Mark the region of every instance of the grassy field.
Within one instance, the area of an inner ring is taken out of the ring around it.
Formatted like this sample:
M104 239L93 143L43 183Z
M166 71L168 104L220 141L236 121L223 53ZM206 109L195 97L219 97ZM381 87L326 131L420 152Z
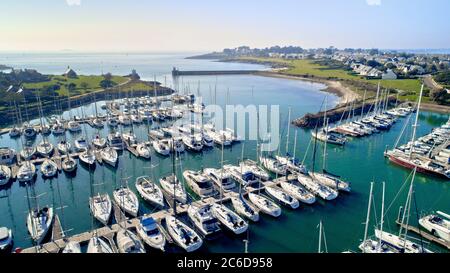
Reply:
M76 78L69 78L62 76L50 76L50 81L41 82L37 83L27 83L23 86L28 89L41 89L50 86L55 85L59 85L61 88L57 91L59 95L64 95L64 96L68 94L67 85L71 83L76 84L76 88L71 95L79 95L101 89L100 82L105 78L102 76L86 76L80 75ZM126 82L128 78L120 76L112 76L112 81L118 84ZM82 83L86 83L86 89L82 88Z
M368 83L376 86L380 82L382 87L385 88L400 90L408 94L412 92L417 93L420 91L421 83L418 79L408 79L386 80L377 80L379 79L369 80L360 76L351 73L343 69L335 69L314 63L314 60L287 60L275 58L242 57L240 60L251 62L267 63L269 62L281 65L286 65L289 69L280 71L280 73L304 76L311 76L329 79L337 79L354 81L362 83ZM407 95L410 97L414 97L414 95Z

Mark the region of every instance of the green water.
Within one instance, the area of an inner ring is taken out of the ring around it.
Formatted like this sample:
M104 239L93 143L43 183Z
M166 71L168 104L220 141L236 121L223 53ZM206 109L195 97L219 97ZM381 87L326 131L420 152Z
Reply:
M328 252L339 252L349 249L356 250L363 235L370 181L376 181L375 191L376 209L378 221L381 202L381 182L386 181L386 208L390 207L387 213L385 228L393 232L398 230L394 222L400 205L405 202L406 194L404 190L391 206L391 202L410 173L409 170L390 164L382 155L386 146L394 144L406 119L402 118L398 121L390 131L364 138L351 140L345 147L328 146L328 154L327 169L341 176L351 183L352 193L343 193L334 201L327 202L320 200L311 206L301 205L296 211L284 208L281 217L276 219L263 215L258 223L250 224L249 241L249 252L316 252L318 245L318 224L321 219L324 225ZM217 104L233 104L280 105L282 125L281 132L286 135L287 108L292 107L292 117L300 116L308 112L317 112L326 93L321 92L322 85L290 80L250 76L224 76L219 77L184 77L184 83L192 85L190 90L195 90L197 82L201 81L201 96L206 104L213 102L213 92L208 91L217 83ZM56 178L44 181L39 174L34 186L37 194L45 194L38 199L41 205L63 206L63 210L57 209L69 236L93 228L88 206L88 198L90 194L90 176L88 170L79 165L76 177L69 177L62 173ZM94 191L111 192L118 185L120 176L129 177L129 184L133 191L135 178L142 175L151 175L149 166L153 165L153 175L157 179L170 173L172 168L171 159L153 155L150 161L139 159L124 151L117 169L98 165L92 175L95 183ZM16 182L1 190L0 207L0 226L12 227L15 238L15 246L25 247L33 245L26 230L25 219L28 208L26 198L26 188ZM419 214L436 210L450 211L450 198L449 183L443 180L418 174L415 181L415 191ZM220 150L216 147L199 153L185 152L178 163L178 174L181 169L199 169L203 167L220 167ZM200 251L211 252L240 252L244 251L243 237L238 237L225 233L217 239L205 242ZM425 112L420 114L418 136L428 133L433 128L446 122L449 116ZM298 128L297 156L303 158L310 139L310 131ZM236 165L241 155L242 142L224 150L225 162ZM245 141L244 157L256 159L256 141ZM19 140L11 140L7 134L0 139L0 146L9 146L19 150L21 145ZM140 215L154 211L154 208L141 201ZM146 126L134 128L139 139L145 139ZM441 253L447 251L433 244L428 247ZM318 152L316 166L322 166L322 153ZM292 127L290 136L291 150L293 146L295 128ZM338 99L330 94L329 105L335 104ZM97 131L89 127L85 127L91 137ZM68 140L74 140L78 135L67 133ZM374 216L368 233L373 235ZM311 165L311 149L305 163ZM100 133L105 137L109 129L105 127ZM56 144L59 138L51 136L50 141ZM86 112L92 112L92 105L86 107ZM411 224L417 224L415 213ZM280 152L284 152L284 136ZM318 147L321 152L323 146L319 142ZM94 227L100 227L98 223L94 222ZM40 136L35 142L39 142Z

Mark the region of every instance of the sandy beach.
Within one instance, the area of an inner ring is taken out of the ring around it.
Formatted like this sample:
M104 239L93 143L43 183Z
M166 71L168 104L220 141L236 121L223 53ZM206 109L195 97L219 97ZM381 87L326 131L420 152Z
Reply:
M338 81L320 79L318 78L309 78L298 76L291 75L281 74L275 71L264 71L256 73L257 75L269 77L283 78L288 79L307 81L312 82L325 84L328 88L323 89L323 91L335 94L340 98L339 104L345 104L351 102L355 100L360 99L360 95L355 92Z

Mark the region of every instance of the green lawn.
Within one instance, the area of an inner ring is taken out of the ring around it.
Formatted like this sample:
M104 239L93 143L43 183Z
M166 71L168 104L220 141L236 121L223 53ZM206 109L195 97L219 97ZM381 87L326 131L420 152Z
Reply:
M239 58L245 61L253 61L263 63L271 62L273 63L285 65L289 67L289 69L281 71L281 73L299 75L307 75L324 78L333 78L347 80L352 80L377 85L380 81L383 88L396 89L408 92L414 92L418 93L420 91L421 83L418 79L409 79L387 80L379 80L377 79L371 80L352 74L345 70L341 69L334 69L321 65L317 64L312 60L287 60L276 58L267 58L245 57Z
M39 89L43 88L47 86L56 85L60 85L60 90L57 91L59 95L67 95L68 91L66 87L68 84L72 83L76 84L76 88L71 95L78 95L90 92L101 89L100 82L104 79L103 76L88 76L80 75L76 78L69 78L62 76L50 76L50 81L35 83L28 83L24 84L24 88L35 89ZM126 82L128 78L120 76L112 76L112 81L118 84ZM85 89L81 88L83 82L87 84L87 88Z

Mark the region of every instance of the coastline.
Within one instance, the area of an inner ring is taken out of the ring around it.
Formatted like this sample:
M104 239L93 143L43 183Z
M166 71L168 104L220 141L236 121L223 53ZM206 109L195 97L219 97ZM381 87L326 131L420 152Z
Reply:
M302 75L294 75L281 72L287 68L287 67L274 63L267 62L263 63L246 60L230 59L219 59L215 61L222 62L251 63L256 64L262 64L273 67L272 69L267 71L261 71L254 74L256 75L270 77L282 78L289 79L306 81L325 84L328 87L322 90L322 91L335 94L339 97L339 102L333 109L339 108L339 107L362 99L360 95L349 87L345 86L340 80L327 79L318 77L306 77ZM443 114L450 114L450 108L449 106L430 103L426 103L422 102L421 107L422 110ZM405 103L410 101L399 100L399 103Z
M261 76L288 79L306 81L316 83L320 83L328 86L320 91L322 91L334 94L339 97L339 101L338 105L343 105L360 99L360 95L355 92L349 88L344 86L340 81L334 80L328 80L317 78L309 78L300 76L285 74L280 73L276 71L262 71L255 74Z

